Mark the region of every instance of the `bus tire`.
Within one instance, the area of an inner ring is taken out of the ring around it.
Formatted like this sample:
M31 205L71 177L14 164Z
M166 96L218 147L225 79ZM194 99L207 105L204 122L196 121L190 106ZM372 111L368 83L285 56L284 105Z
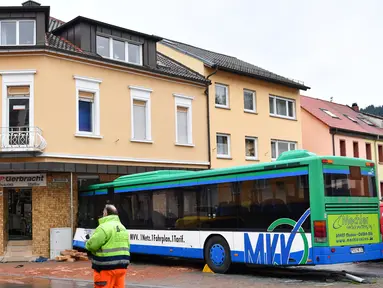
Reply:
M230 269L231 263L231 253L230 248L227 242L223 237L219 236L212 236L207 242L204 249L204 254L205 262L210 268L214 273L224 274Z

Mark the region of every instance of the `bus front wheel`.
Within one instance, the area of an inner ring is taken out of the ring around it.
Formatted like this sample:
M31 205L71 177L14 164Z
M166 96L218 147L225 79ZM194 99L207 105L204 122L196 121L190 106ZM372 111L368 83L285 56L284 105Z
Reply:
M226 240L219 236L214 236L208 240L205 246L204 253L205 262L210 268L214 273L224 274L228 271L231 265L231 253L230 248Z

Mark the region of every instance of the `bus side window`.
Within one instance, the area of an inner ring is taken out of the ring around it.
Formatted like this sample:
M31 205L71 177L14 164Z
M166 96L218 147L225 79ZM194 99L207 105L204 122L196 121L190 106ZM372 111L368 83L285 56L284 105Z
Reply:
M240 197L239 217L244 220L242 229L258 229L265 230L276 220L282 218L289 218L297 221L305 212L310 207L309 200L308 175L296 176L268 179L250 180L239 183ZM283 226L279 226L274 231L291 231L291 227L287 225ZM310 221L306 219L304 226L310 229Z

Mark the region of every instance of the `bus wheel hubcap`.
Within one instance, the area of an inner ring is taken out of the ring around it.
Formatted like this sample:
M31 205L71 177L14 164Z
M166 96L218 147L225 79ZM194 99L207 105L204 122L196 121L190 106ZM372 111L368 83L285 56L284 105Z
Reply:
M214 265L219 266L223 265L223 264L225 260L225 251L223 246L219 244L215 244L211 247L210 252L210 258Z

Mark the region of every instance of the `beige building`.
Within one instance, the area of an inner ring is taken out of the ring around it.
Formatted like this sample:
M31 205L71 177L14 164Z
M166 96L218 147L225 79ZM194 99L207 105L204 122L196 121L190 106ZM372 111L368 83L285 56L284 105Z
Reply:
M300 90L310 89L301 82L291 80L235 58L171 40L163 40L157 43L158 51L176 60L203 75L213 83L209 87L209 112L210 158L212 168L240 165L274 160L284 151L302 148L301 120L300 111Z
M3 261L24 260L38 256L53 257L55 251L50 250L50 228L70 227L72 235L77 224L78 208L78 191L92 183L111 181L120 175L163 169L208 169L210 164L208 146L208 112L205 91L209 82L202 76L157 51L156 44L162 38L133 31L82 17L78 17L66 23L50 17L50 8L28 0L20 7L0 7L1 40L0 45L1 116L2 126L0 148L0 255L5 256ZM101 203L94 214L99 215L105 203Z

